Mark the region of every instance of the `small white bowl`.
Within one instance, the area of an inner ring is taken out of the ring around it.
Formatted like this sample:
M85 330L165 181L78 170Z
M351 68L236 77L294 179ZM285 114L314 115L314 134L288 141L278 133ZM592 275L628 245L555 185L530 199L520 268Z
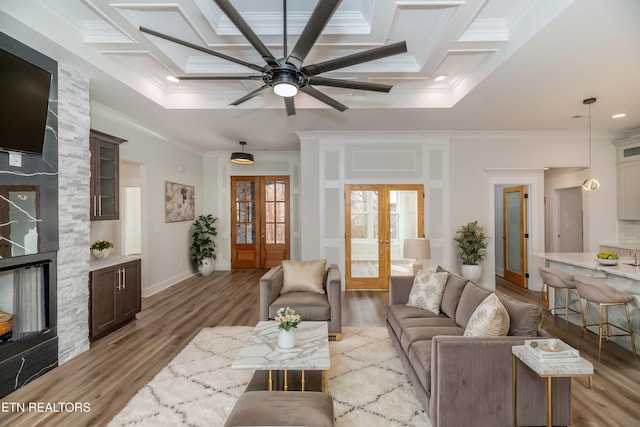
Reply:
M597 258L595 259L599 264L603 265L608 266L614 266L618 264L618 259L606 259Z

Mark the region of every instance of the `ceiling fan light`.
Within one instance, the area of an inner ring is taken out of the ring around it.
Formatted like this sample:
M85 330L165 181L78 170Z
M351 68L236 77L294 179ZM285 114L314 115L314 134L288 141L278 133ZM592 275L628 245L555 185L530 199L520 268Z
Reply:
M291 97L296 95L298 91L298 87L294 84L287 82L279 82L274 85L273 89L275 94L284 97Z
M166 79L171 82L176 83L180 82L179 78L176 77L172 75L168 75L167 77L166 75Z

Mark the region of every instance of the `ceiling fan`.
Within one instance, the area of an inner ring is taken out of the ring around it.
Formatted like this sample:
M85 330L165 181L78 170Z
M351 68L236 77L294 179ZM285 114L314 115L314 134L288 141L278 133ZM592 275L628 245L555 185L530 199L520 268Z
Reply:
M243 76L182 76L177 79L182 80L262 80L264 85L229 104L238 105L261 94L271 87L278 96L283 96L288 117L295 114L294 97L299 90L340 111L345 111L348 107L318 90L313 86L326 86L350 89L383 92L389 92L392 86L387 85L322 77L319 74L398 54L407 52L406 42L404 41L380 47L315 64L303 66L303 62L338 6L342 0L319 0L290 54L287 54L287 0L283 0L283 58L276 59L234 7L229 0L213 0L228 18L239 30L267 63L263 66L253 64L141 26L140 31L247 67L262 74Z

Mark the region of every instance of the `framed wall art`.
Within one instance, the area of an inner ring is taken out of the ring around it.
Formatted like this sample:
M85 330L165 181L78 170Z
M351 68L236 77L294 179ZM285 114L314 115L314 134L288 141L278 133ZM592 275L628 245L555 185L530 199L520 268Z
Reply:
M195 209L195 190L194 186L187 185L165 181L165 222L193 221L195 217L194 215Z

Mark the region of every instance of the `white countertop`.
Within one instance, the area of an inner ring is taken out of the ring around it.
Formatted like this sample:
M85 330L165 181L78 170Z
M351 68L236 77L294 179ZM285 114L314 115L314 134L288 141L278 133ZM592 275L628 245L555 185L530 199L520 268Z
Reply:
M624 277L633 280L640 281L640 267L635 267L625 263L633 263L633 257L621 257L617 266L604 266L599 264L595 261L596 253L545 253L540 255L548 260L598 271L613 275Z
M124 263L141 259L141 255L133 255L125 256L111 255L104 259L97 259L92 256L90 263L90 271L93 271L105 268Z

